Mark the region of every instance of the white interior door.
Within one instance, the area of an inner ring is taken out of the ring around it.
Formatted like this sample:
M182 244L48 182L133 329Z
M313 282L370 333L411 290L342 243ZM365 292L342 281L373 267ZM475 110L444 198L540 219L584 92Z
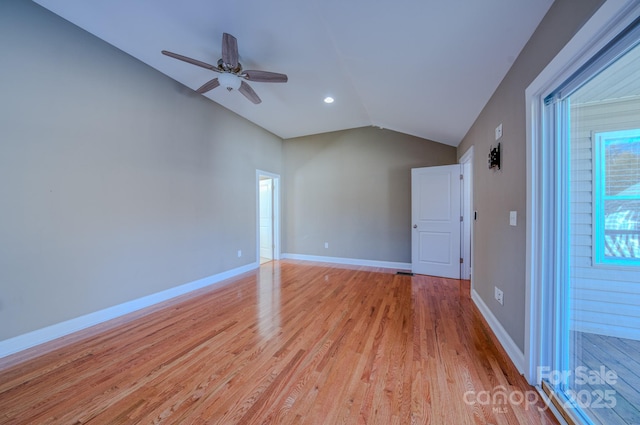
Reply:
M268 179L260 180L259 201L259 229L260 253L260 257L269 260L273 259L273 180L269 178Z
M459 164L445 166L429 167L412 169L412 273L460 279L461 195L461 169Z

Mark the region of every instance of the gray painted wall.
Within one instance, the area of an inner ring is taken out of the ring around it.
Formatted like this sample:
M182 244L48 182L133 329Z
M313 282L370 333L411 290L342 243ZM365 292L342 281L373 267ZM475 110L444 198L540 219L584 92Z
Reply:
M551 8L476 121L458 147L458 158L474 144L474 204L479 216L474 228L474 255L473 284L474 288L520 349L524 351L526 260L526 135L525 90L543 69L602 4L603 0L556 0ZM502 169L496 172L489 170L487 166L489 147L496 144L494 130L501 122L503 126L503 136L501 140ZM500 287L504 293L504 307L494 301L494 286ZM509 226L509 213L512 209L518 212L518 227Z
M0 176L0 340L8 338L257 261L255 255L255 169L281 173L282 140L199 95L29 1L3 0L0 5ZM241 259L236 256L240 248L245 254Z
M446 145L387 130L366 127L355 129L285 140L283 146L285 215L283 252L297 254L409 263L411 259L411 229L410 168L456 163L456 149ZM328 249L323 248L326 241L330 244Z

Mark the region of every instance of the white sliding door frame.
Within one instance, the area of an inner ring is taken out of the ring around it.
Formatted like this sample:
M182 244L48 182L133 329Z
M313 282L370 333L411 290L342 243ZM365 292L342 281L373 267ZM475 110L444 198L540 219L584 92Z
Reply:
M557 202L558 196L556 184L558 170L551 164L557 164L558 150L547 142L553 139L550 132L555 132L554 117L543 117L544 99L561 84L566 81L640 15L640 5L637 0L607 0L592 17L531 84L526 90L527 150L527 239L525 345L525 375L530 384L539 386L541 382L540 368L558 364L552 357L554 352L553 326L556 315L565 313L554 310L554 300L557 295L554 284L558 271L556 264L566 262L567 253L555 250L557 237L556 224L559 209Z

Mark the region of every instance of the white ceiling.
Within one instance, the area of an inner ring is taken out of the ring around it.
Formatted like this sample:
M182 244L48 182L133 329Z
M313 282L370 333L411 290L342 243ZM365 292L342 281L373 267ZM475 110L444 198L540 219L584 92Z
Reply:
M289 138L365 126L377 126L455 146L460 142L551 5L552 0L185 0L33 0L55 13L194 90L215 76L214 72L161 55L163 49L213 64L221 57L221 33L227 32L237 37L241 64L244 68L287 73L288 83L250 83L264 102L255 106L239 93L216 88L205 96L283 138ZM330 106L322 102L328 94L337 99Z

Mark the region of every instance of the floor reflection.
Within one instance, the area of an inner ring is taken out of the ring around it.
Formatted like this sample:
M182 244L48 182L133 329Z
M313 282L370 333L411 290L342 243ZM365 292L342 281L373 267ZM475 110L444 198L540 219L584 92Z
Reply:
M275 262L260 266L259 275L259 279L257 287L257 301L258 305L257 314L257 319L259 332L262 337L270 337L280 328L281 287L281 283L279 270L275 266Z

